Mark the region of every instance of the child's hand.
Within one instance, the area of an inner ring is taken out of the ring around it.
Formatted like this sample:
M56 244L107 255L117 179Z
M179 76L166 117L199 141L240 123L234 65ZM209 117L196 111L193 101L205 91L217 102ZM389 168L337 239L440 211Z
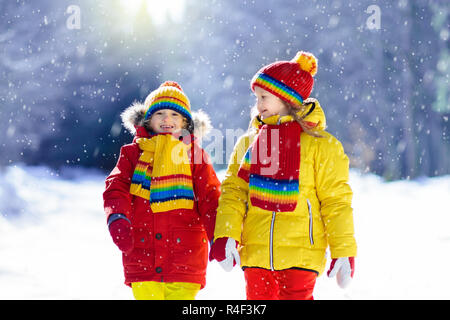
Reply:
M333 277L337 275L337 283L341 288L345 288L351 281L353 277L354 273L354 257L341 257L343 258L332 259L330 266L330 268L327 273L328 277Z
M237 250L238 242L232 238L225 237L219 238L212 244L209 257L209 261L217 260L224 270L228 272L231 271L236 264L240 265L240 258L239 254Z
M132 229L131 224L129 220L125 218L119 218L109 223L109 231L112 237L113 241L122 252L126 252L130 251L133 247L133 242Z

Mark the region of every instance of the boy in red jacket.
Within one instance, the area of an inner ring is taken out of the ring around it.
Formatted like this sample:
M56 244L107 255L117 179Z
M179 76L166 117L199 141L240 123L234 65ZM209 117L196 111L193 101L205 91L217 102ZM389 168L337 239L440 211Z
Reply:
M199 290L205 286L208 257L208 244L213 238L217 205L220 192L220 184L207 154L195 141L194 130L208 130L210 119L203 113L191 113L189 101L180 86L175 82L167 81L147 97L144 104L135 103L122 114L122 119L126 128L136 135L132 143L123 146L116 166L106 179L106 188L103 195L105 212L110 233L114 242L122 252L125 278L125 283L131 286L135 299L194 299ZM197 122L195 117L204 119Z

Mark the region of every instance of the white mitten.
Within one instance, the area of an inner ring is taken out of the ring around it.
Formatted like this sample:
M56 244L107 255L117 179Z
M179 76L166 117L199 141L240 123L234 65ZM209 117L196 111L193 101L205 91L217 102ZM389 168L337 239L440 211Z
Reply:
M240 265L240 258L239 254L237 250L238 242L232 238L225 237L219 238L212 244L210 254L210 258L209 256L210 261L217 260L223 269L228 272L231 271L236 264Z
M344 288L348 286L352 279L354 274L354 257L341 257L343 258L332 259L330 266L330 268L327 273L328 277L333 277L337 276L337 282L340 287Z
M225 248L225 258L224 260L219 262L219 263L225 271L230 272L233 268L235 264L240 265L240 258L239 254L237 250L237 243L234 239L230 238L228 238Z

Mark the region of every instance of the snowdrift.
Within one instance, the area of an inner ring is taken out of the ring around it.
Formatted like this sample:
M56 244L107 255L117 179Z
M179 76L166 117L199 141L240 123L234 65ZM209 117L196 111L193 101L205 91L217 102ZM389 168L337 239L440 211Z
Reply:
M102 195L105 175L94 170L78 169L65 169L58 174L45 167L33 167L13 166L0 170L0 299L133 299L131 290L123 284L121 255L110 239L103 211ZM353 206L358 250L355 277L351 285L345 290L339 288L333 279L328 279L325 274L319 278L315 291L315 299L449 299L450 276L446 269L450 264L450 176L385 183L378 177L370 174L362 175L352 170L350 183L354 192ZM242 271L236 267L230 274L224 271L214 262L208 266L207 287L198 294L198 299L219 300L236 300L245 299L245 285Z

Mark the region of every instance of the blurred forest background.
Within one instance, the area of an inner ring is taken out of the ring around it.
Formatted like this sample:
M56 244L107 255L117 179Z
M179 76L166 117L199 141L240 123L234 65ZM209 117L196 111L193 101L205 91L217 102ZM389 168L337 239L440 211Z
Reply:
M189 97L194 110L202 109L210 115L214 127L221 130L247 128L254 99L248 82L259 68L276 60L291 60L298 50L311 51L318 57L319 67L312 96L318 98L327 115L328 131L341 140L354 168L378 174L388 180L405 179L450 174L450 92L449 88L450 54L450 4L448 0L435 1L317 0L304 1L286 0L163 0L83 0L41 1L0 0L0 166L17 164L36 165L44 164L56 168L69 165L100 168L107 173L116 163L121 145L131 142L131 135L121 126L120 113L135 100L142 100L164 80L174 80L179 82ZM224 154L224 164L215 167L222 170L228 160Z

